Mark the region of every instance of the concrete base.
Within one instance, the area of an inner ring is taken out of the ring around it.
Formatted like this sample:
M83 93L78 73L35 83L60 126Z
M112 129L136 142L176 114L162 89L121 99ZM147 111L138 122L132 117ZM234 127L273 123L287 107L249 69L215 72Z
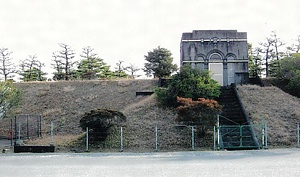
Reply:
M41 153L54 152L55 150L55 146L14 146L14 153L30 152L35 153Z

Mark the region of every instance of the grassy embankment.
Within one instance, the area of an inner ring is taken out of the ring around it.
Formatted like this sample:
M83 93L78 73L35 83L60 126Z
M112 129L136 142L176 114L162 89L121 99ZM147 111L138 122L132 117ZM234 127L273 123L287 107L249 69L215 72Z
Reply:
M156 80L115 80L113 81L84 81L17 83L16 86L23 91L23 94L20 106L11 113L11 116L15 114L42 114L43 118L43 123L42 128L44 138L26 142L30 144L34 143L44 145L49 143L50 122L53 121L55 134L54 143L62 149L70 149L71 146L77 146L81 149L84 144L78 145L73 142L84 133L79 127L79 120L84 113L96 108L105 108L122 111L128 119L123 129L124 137L124 149L130 151L151 151L155 149L155 126L158 126L159 150L186 150L191 149L191 134L190 127L177 127L175 122L176 114L175 110L162 108L158 107L154 96L136 97L136 91L146 91L153 90L156 84ZM238 90L252 121L256 123L260 122L262 117L264 116L269 127L269 135L270 145L276 146L293 145L295 141L295 124L300 121L300 100L287 94L275 87L239 86ZM109 148L118 149L120 144L119 137L120 131L118 127L112 130L112 135L108 137L108 141L100 146ZM212 137L207 141L203 141L196 136L196 147L212 147ZM9 124L9 120L2 120L0 129L6 129Z

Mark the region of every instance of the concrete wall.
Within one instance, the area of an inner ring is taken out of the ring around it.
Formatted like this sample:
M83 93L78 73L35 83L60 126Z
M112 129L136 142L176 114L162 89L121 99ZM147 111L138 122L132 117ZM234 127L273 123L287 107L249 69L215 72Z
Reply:
M209 69L209 63L223 63L223 83L219 83L222 85L229 85L232 83L239 84L243 84L248 82L248 57L247 32L238 32L235 30L195 30L190 33L183 33L181 41L181 65L187 64L191 64L195 68L205 69Z

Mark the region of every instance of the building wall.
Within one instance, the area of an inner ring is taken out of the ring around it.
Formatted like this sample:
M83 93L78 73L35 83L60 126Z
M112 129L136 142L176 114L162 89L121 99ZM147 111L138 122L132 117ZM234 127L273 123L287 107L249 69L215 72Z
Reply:
M187 64L191 64L193 68L198 68L207 70L213 68L209 63L222 63L223 67L223 79L221 85L229 85L232 83L239 84L243 84L248 82L248 57L247 32L238 32L235 30L195 30L191 33L183 33L181 41L181 65Z

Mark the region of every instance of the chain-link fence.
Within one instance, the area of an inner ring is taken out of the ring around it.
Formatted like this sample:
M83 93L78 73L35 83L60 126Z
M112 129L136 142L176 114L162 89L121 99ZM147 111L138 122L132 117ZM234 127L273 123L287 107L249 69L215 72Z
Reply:
M79 148L86 150L100 149L104 150L127 151L167 151L190 150L197 150L205 148L208 149L212 149L213 145L212 137L212 131L208 130L204 137L203 131L199 127L193 126L174 126L172 133L163 127L156 126L150 127L140 127L140 129L134 131L128 127L112 127L109 131L94 130L90 130L88 127L81 140L81 144L86 146L81 146L74 147L74 149Z
M205 149L213 149L213 129L211 128L203 129L203 127L178 125L165 127L156 125L150 126L141 126L136 129L136 128L124 126L114 126L107 129L89 129L87 126L86 131L76 135L64 134L56 134L56 132L51 130L55 129L55 125L52 125L48 132L43 132L43 137L30 140L22 140L22 136L21 139L22 145L55 145L58 151L77 151L81 152L86 151L116 151L139 152L166 151L196 150Z
M12 137L14 138L15 142L15 144L19 144L21 143L17 140L24 139L30 139L40 137L42 137L42 116L40 115L16 115L12 121L11 122L11 127Z
M215 131L213 127L189 126L182 125L162 126L156 125L150 126L146 125L137 127L127 126L113 126L106 130L100 129L98 130L86 128L86 131L76 134L64 134L55 132L55 124L49 123L47 124L48 128L43 127L43 135L42 134L40 124L41 119L37 116L30 116L24 115L22 116L15 117L15 122L12 118L11 130L13 130L12 136L16 143L21 142L21 145L55 145L58 152L59 151L68 151L72 150L77 151L116 151L139 152L164 151L200 150L204 149L211 150L216 146L216 140L214 136ZM268 146L269 137L268 126L254 125L253 128L258 142L261 148L267 148ZM298 123L295 130L295 134L291 138L293 142L292 146L299 146L299 136L300 132Z

